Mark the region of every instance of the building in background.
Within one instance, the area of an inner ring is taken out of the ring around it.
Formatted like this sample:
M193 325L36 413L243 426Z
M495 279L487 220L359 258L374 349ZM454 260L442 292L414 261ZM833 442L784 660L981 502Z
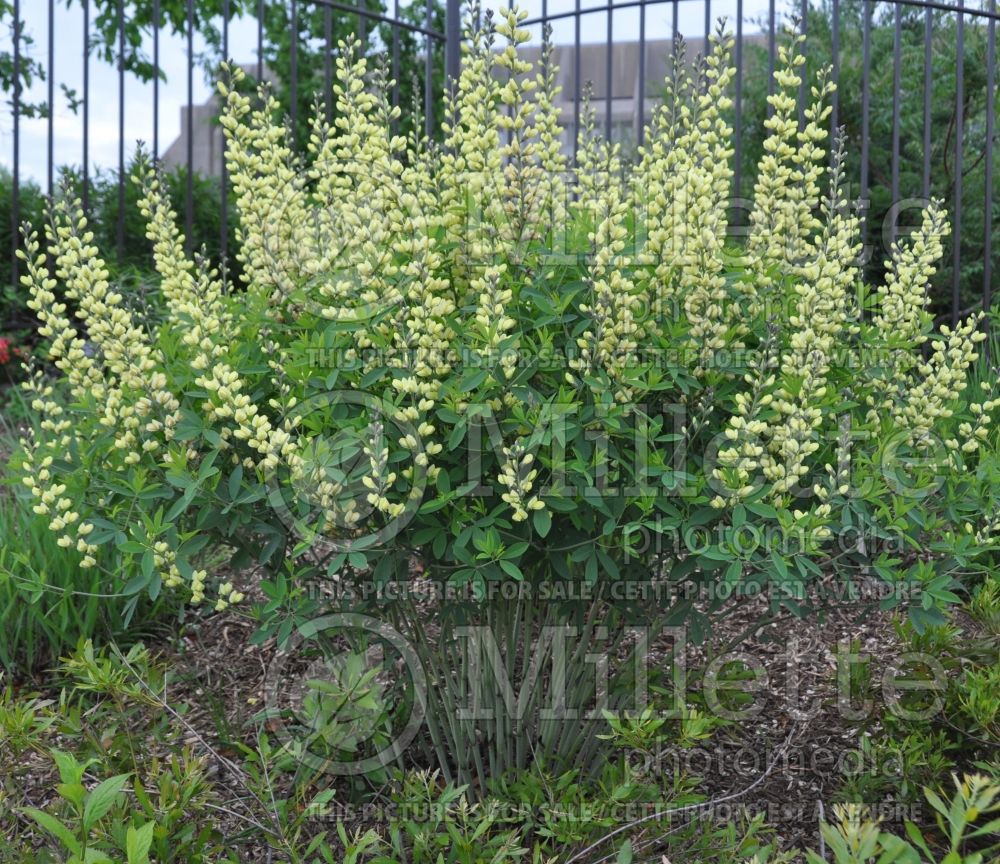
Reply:
M192 106L190 119L194 132L192 144L192 165L194 173L209 177L221 177L225 145L223 132L218 119L223 106L219 95L216 91L211 98L201 105ZM188 126L189 118L187 106L180 108L181 130L179 135L161 155L162 164L169 169L183 169L189 164L187 154L189 130ZM257 79L257 64L245 64L242 68L251 80ZM272 72L265 68L263 78L273 85L277 82Z
M562 142L564 153L572 154L576 135L576 95L589 80L592 86L592 100L597 116L597 129L604 133L609 106L608 65L610 60L610 107L612 139L627 146L637 141L640 127L649 122L652 112L662 99L664 82L673 48L672 39L648 40L645 45L644 99L639 97L639 42L614 43L610 47L605 43L583 44L579 46L581 87L577 90L574 73L576 45L560 45L553 48L553 62L559 67L558 84L562 89L556 104L563 130ZM202 105L192 109L194 171L207 176L220 176L224 149L224 138L217 120L221 105L217 95ZM185 107L181 111L181 133L161 156L165 166L178 168L187 165L188 112ZM522 56L535 65L540 61L541 47L536 45L521 47ZM693 59L703 51L704 39L687 41L686 55ZM745 37L745 42L762 41L765 37L756 34ZM251 77L256 75L256 65L244 66ZM265 71L265 78L273 81L273 76Z
M586 83L590 82L597 129L603 135L607 127L607 118L610 107L611 139L627 145L637 142L640 127L648 123L655 108L662 100L664 82L673 49L673 40L647 40L645 48L644 98L640 99L639 42L614 43L609 47L606 43L580 44L579 49L580 85L578 90L575 79L576 45L558 45L553 47L553 61L559 70L556 84L562 89L556 103L563 132L562 141L564 153L572 154L577 133L577 117L576 96L583 93ZM541 52L540 46L531 45L519 49L526 59L538 65ZM687 42L687 56L695 56L702 50L703 40ZM608 98L610 70L610 103Z

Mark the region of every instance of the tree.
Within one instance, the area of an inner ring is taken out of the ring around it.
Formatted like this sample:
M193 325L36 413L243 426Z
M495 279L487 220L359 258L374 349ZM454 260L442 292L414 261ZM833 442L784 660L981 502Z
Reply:
M123 31L119 30L119 0L91 0L91 54L108 63L118 63L120 37L124 42L123 62L125 70L143 81L151 81L158 72L143 42L155 25L154 0L124 0ZM324 91L327 17L331 47L335 50L338 42L358 33L358 14L306 2L298 3L298 60L296 74L297 105L295 113L302 121L301 133L315 94ZM292 78L290 45L292 30L291 3L267 3L263 19L264 62L277 79L277 95L282 105L290 109ZM16 77L25 89L35 80L47 78L45 66L33 56L34 42L22 23L18 35L11 0L0 0L0 23L11 31L11 47L19 36L21 58L16 70L13 49L0 53L0 86L12 93ZM197 60L207 78L214 81L224 58L222 26L225 0L195 0L191 5L193 31L201 37L206 47ZM421 104L425 76L423 36L400 29L399 101L406 115L413 104ZM167 33L184 37L188 27L188 0L159 0L159 24ZM392 26L382 23L367 27L366 51L390 50L393 43ZM257 15L259 0L228 0L229 20L244 15ZM422 4L417 8L408 6L400 10L400 20L413 24L425 25L426 7ZM443 78L443 49L433 51L432 88L439 94ZM440 0L432 0L430 25L439 32L444 31L444 14ZM44 103L20 103L22 116L46 116L49 107ZM382 15L387 11L383 0L365 0L364 9ZM72 107L78 103L75 92L65 89ZM81 0L66 0L68 6L80 5Z
M0 52L0 85L5 93L11 94L9 103L13 111L13 96L16 70L22 87L29 87L35 79L45 79L45 71L39 62L31 57L31 48L34 42L30 34L25 33L22 25L19 33L14 18L14 9L10 0L0 0L0 24L8 28L11 35L11 50ZM48 106L37 103L21 103L20 108L21 115L29 117L44 116ZM15 42L21 42L20 59L15 63L14 48Z

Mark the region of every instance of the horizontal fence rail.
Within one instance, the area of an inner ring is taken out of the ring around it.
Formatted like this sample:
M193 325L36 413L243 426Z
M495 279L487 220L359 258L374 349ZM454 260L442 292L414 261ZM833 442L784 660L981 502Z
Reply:
M951 215L950 253L935 284L934 308L940 319L954 321L993 302L993 213L1000 210L994 187L993 144L996 134L996 0L979 0L979 6L923 0L824 0L819 4L796 0L780 9L774 0L757 2L748 16L748 0L633 0L584 6L576 0L537 0L525 25L537 35L555 25L555 56L562 69L564 146L573 152L586 82L591 82L604 136L638 148L662 85L666 38L650 40L651 21L677 35L681 11L699 26L684 35L693 54L704 51L718 16L728 15L735 40L734 201L752 195L753 169L760 152L779 46L791 30L806 36L807 74L798 94L800 123L810 96L809 78L826 66L836 86L829 119L831 134L842 128L851 157L852 195L865 210L869 274L878 277L894 238L910 228L918 202L943 197ZM239 52L256 55L249 71L260 81L274 78L268 58L282 66L285 105L293 133L304 119L303 99L331 91L336 40L353 31L369 54L381 54L395 84L391 101L411 117L421 116L426 134L435 136L440 119L433 116L446 81L458 75L463 10L458 0L418 0L402 9L399 0L222 0L216 19L219 55L231 56L230 24L237 13L256 17L256 45L238 45ZM151 150L183 171L184 227L189 245L195 237L199 175L206 175L221 188L218 254L225 264L231 228L222 145L207 164L195 139L207 107L195 105L196 39L203 24L195 0L186 0L182 26L154 0L144 27L151 39ZM82 43L68 45L55 30L55 0L47 0L47 159L44 192L55 192L56 58L79 57L81 147L80 190L85 209L92 207L92 98L91 67L95 61L93 0L73 0L81 21ZM24 0L13 0L10 54L15 72L10 97L11 160L10 252L16 252L23 193L21 127L26 100L18 73L29 61L22 18ZM117 203L115 241L121 257L126 235L126 92L131 83L126 65L128 16L144 5L115 0L117 84ZM161 148L161 89L182 84L161 79L162 41L167 30L183 38L187 60L180 154ZM268 44L268 21L288 21L287 52ZM11 272L16 284L17 262L12 256ZM221 134L214 123L209 136Z

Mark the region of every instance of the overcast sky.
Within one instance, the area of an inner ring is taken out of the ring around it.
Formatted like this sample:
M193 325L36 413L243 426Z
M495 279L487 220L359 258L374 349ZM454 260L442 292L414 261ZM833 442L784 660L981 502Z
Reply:
M54 164L81 164L83 139L82 116L72 113L58 85L63 84L82 92L83 15L78 3L68 10L63 4L55 4L55 72L56 92ZM93 57L90 64L91 101L89 135L92 168L117 166L118 139L118 82L116 69ZM160 152L166 149L179 133L181 111L186 99L187 56L184 39L162 35L159 55L168 82L160 87ZM153 123L152 86L127 75L125 87L125 136L127 156L139 139L151 145ZM47 162L47 120L21 119L21 176L44 180ZM48 55L47 4L39 2L21 3L25 30L34 39L33 57L44 61ZM230 30L231 51L236 62L251 63L256 61L256 23L250 19L233 21ZM671 37L672 3L662 2L646 6L646 35L650 39ZM679 5L679 30L693 39L704 35L704 4L698 0L687 0ZM616 9L612 21L615 42L637 40L639 29L639 8ZM607 34L607 14L595 13L581 18L581 37L584 42L604 42ZM0 118L0 165L12 165L12 123L9 114ZM755 29L751 22L766 14L768 0L744 0L744 15L746 32ZM553 22L555 43L572 43L574 34L572 18ZM712 17L725 16L731 21L735 20L736 0L712 0ZM211 90L199 67L194 80L196 104L206 101ZM26 101L43 102L47 97L46 82L37 82L24 93ZM575 9L576 0L547 0L548 15ZM541 15L541 0L528 0L527 7L532 16ZM582 7L603 5L604 0L581 0ZM145 49L151 57L151 39ZM196 35L195 52L201 48Z

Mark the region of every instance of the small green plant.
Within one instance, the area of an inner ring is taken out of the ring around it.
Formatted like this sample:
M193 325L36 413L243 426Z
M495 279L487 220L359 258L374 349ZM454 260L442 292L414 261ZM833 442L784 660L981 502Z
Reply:
M61 819L48 812L33 808L25 808L24 812L37 822L39 826L55 838L69 855L66 864L84 864L88 862L108 862L112 860L102 852L103 843L93 835L106 815L117 805L121 804L128 775L119 775L105 779L89 791L83 783L85 773L95 760L79 763L72 754L53 749L50 754L58 769L61 782L57 788L60 797L67 805L67 814ZM152 836L153 823L146 823L137 831L130 827L130 851L128 864L148 864L148 852Z
M0 641L0 666L21 676L30 675L47 663L52 663L83 639L136 638L148 622L168 615L178 604L167 595L152 601L142 597L136 605L136 627L129 631L122 613L133 598L125 592L130 577L129 570L112 570L108 556L101 554L91 569L81 568L78 551L56 541L49 527L50 520L34 512L0 486L0 591L0 629L5 635Z
M867 819L864 808L859 805L836 805L836 823L821 825L821 831L833 858L825 858L812 851L806 853L809 864L869 864L873 862L910 864L991 864L1000 850L1000 786L984 777L973 774L962 779L954 778L954 792L947 802L931 789L926 789L924 795L934 812L936 832L924 832L912 822L906 823L906 839L882 830L877 822Z
M928 786L938 786L956 767L956 760L960 758L962 744L949 730L937 728L927 723L904 723L892 717L884 719L886 728L875 736L874 743L866 737L860 747L860 765L847 771L837 797L848 802L878 803L891 795L894 800L905 802L919 800L922 789Z
M164 672L139 645L126 654L96 650L86 641L67 657L56 674L66 684L56 700L26 694L16 697L10 688L0 693L0 762L11 767L0 779L0 817L9 825L32 824L61 855L60 860L122 864L202 864L224 860L214 819L219 798L209 779L208 753L197 757L171 726L172 714L162 712ZM12 861L46 861L30 852L38 838L17 828L6 835ZM57 770L56 799L37 782L39 755ZM38 807L38 793L51 803ZM168 757L155 755L169 749Z
M845 776L837 797L842 801L873 804L889 796L896 801L913 802L922 800L924 788L940 792L947 776L973 770L995 777L994 751L1000 739L997 707L1000 702L1000 677L997 664L997 637L988 627L986 634L956 617L949 622L917 631L908 620L896 620L895 631L902 647L901 655L909 658L906 676L928 686L902 690L893 706L866 719L858 750L859 762L845 766ZM969 612L976 618L993 614L993 578L987 578L976 590L968 603Z
M956 684L957 699L963 713L971 722L972 728L981 735L992 740L1000 746L1000 662L991 666L969 670L961 681Z
M1000 578L993 576L985 580L974 591L969 603L969 612L979 623L983 625L992 636L1000 637Z
M505 827L501 821L503 813L498 801L473 802L465 788L441 783L439 775L432 772L421 772L407 776L395 801L403 813L391 836L392 851L402 860L410 860L415 864L486 864L491 861L500 864L522 860L529 852L519 843L519 830Z
M184 757L171 759L165 766L155 759L145 766L145 774L155 779L156 787L150 794L138 779L122 774L106 778L88 788L85 784L91 769L100 764L96 756L80 762L72 753L52 749L50 755L58 769L60 784L56 787L61 805L43 810L31 806L22 809L58 846L68 864L148 864L152 862L203 862L209 848L216 850L217 833L191 820L203 809L206 787L203 764ZM128 799L134 795L135 805Z

